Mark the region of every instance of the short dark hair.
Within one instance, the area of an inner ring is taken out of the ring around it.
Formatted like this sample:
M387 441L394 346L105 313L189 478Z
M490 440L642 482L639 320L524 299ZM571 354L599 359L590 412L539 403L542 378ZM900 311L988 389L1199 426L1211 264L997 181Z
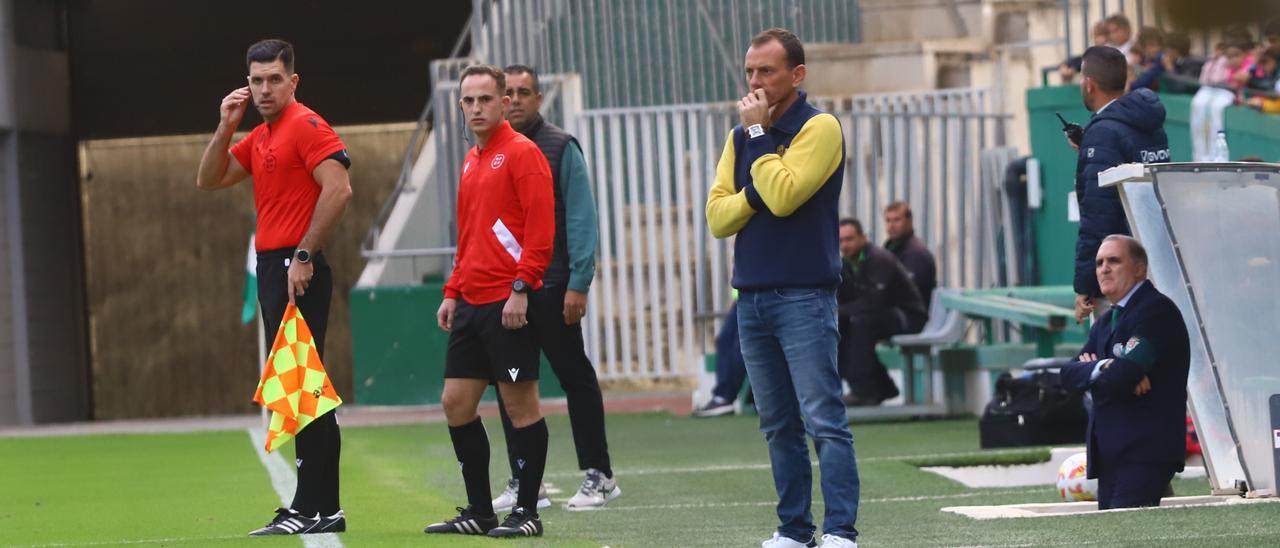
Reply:
M496 66L487 64L468 65L462 72L459 77L459 84L460 88L465 79L470 76L487 75L495 80L498 88L499 95L505 95L506 91L506 82L505 73Z
M1148 260L1148 256L1144 246L1135 238L1131 236L1120 234L1113 234L1104 238L1103 242L1112 241L1123 241L1126 245L1126 249L1130 257L1138 264L1146 266L1149 264Z
M246 68L255 62L262 63L270 63L278 60L282 62L286 71L291 74L294 72L294 50L292 44L286 41L277 39L265 39L257 42L249 47L246 53Z
M912 219L913 214L910 205L904 201L894 201L887 205L884 210L887 213L893 211L902 211L906 219Z
M1264 50L1260 57L1270 59L1274 61L1280 62L1280 45L1275 46L1271 46Z
M1190 37L1186 33L1175 31L1167 34L1165 38L1165 48L1177 51L1182 56L1190 55L1191 43Z
M1124 14L1117 13L1107 17L1104 21L1108 24L1112 24L1130 31L1132 28L1130 21Z
M527 65L519 64L513 64L506 66L503 70L504 73L509 75L528 74L531 78L533 82L533 91L536 93L540 93L539 75L535 69ZM505 93L505 84L503 87Z
M1165 33L1160 29L1156 27L1147 26L1141 28L1137 37L1137 44L1144 47L1146 46L1155 45L1163 47L1165 44Z
M864 234L863 228L861 223L856 219L849 217L844 218L840 219L839 224L841 226L852 226L859 235Z
M1128 62L1125 55L1115 48L1110 46L1094 46L1087 49L1082 57L1082 67L1084 76L1093 79L1098 85L1101 90L1108 92L1120 92L1124 90L1128 75Z
M760 46L771 41L777 41L783 46L789 68L794 68L805 63L805 54L803 44L795 34L788 30L775 27L760 32L751 39L751 46Z

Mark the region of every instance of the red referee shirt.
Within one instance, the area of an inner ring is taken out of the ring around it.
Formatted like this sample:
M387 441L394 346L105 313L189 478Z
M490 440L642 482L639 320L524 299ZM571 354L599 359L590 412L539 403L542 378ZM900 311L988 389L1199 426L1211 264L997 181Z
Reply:
M553 184L548 163L536 145L504 121L482 149L474 146L467 154L460 177L457 212L458 240L455 268L444 288L446 298L462 298L470 304L486 304L509 298L514 279L520 278L536 289L541 287L542 274L550 261L555 230Z
M311 173L328 156L346 148L338 136L322 118L304 105L295 101L285 107L279 118L272 124L263 123L254 128L248 136L231 147L230 151L252 177L257 220L255 247L259 251L296 247L308 230L321 190Z

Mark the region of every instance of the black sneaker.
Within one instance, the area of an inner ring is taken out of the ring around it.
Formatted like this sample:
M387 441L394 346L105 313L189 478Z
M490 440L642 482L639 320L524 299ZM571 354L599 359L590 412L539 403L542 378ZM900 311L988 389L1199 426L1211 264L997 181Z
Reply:
M504 537L531 536L542 536L543 528L538 513L530 512L521 507L515 507L500 526L494 528L488 532L488 536L498 538Z
M423 531L428 534L447 533L470 535L484 535L498 526L497 515L481 516L473 512L470 506L464 508L458 506L459 515L447 521L428 525Z
M733 402L722 398L718 396L715 396L701 407L695 409L692 413L692 417L716 417L734 414Z
M320 524L321 520L318 514L314 517L307 517L290 508L277 508L275 518L265 526L250 532L248 536L261 536L302 534L310 532ZM345 529L345 521L342 525Z
M330 516L318 515L319 523L307 533L338 533L345 532L346 528L345 515L344 511L340 509L338 512Z

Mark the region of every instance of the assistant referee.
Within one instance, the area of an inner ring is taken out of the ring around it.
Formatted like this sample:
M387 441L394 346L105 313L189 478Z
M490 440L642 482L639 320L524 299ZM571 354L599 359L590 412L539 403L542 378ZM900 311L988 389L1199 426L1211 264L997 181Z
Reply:
M258 294L266 337L274 338L288 303L295 303L310 327L322 360L332 289L332 272L322 253L352 196L347 169L351 164L344 144L324 119L294 98L300 78L294 70L294 50L287 41L268 39L252 44L246 55L249 85L234 90L221 101L219 125L200 162L196 187L206 190L226 189L251 176L257 217L256 235ZM340 431L332 410L314 421L297 435L297 488L290 508L279 508L270 523L249 533L253 536L345 532L346 520L339 504ZM247 108L250 97L265 121L232 147L230 141Z

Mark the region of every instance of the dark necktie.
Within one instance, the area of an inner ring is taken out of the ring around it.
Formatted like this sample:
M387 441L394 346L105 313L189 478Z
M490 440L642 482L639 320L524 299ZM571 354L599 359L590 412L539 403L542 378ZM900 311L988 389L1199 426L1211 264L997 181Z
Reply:
M1122 306L1116 305L1110 309L1110 330L1114 333L1117 325L1118 317L1123 308Z

